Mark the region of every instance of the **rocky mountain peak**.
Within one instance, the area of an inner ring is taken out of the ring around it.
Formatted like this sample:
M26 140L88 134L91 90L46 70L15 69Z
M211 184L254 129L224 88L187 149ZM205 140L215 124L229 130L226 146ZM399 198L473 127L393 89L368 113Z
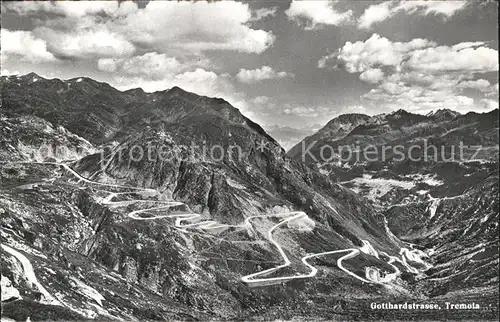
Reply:
M429 112L426 116L436 121L442 121L451 120L460 115L461 115L459 112L448 109L444 108L446 109L437 109L439 110Z
M148 94L141 88L134 88L126 90L125 89L124 93L136 96L142 96L146 94Z
M23 78L27 78L32 79L36 78L40 79L44 79L44 78L33 72L31 72L27 74L20 76Z
M389 114L388 116L394 118L398 118L405 117L411 114L407 111L403 109L398 109L398 110L394 112Z
M370 117L368 115L356 113L350 113L346 114L343 114L338 116L334 118L326 124L345 123L363 123L367 121Z
M181 95L192 94L188 92L177 86L175 86L173 87L167 91L169 94L174 95Z
M324 133L341 130L348 131L346 130L351 130L358 125L366 123L370 118L369 116L364 114L351 113L349 114L343 114L336 117L329 121L323 128L318 131Z

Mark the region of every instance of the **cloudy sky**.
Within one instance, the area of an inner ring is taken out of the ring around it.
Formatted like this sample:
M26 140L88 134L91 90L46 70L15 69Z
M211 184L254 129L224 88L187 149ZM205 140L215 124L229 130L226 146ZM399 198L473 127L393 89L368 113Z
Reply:
M484 112L498 107L498 74L497 3L491 1L280 1L221 2L170 2L162 1L140 2L88 1L28 2L2 3L1 34L2 75L23 74L33 71L45 77L66 79L81 76L87 76L122 89L141 87L147 91L164 90L176 85L199 94L223 97L252 119L266 126L275 124L301 128L323 124L336 115L357 112L373 115L403 108L420 114L444 107L466 113L470 110Z

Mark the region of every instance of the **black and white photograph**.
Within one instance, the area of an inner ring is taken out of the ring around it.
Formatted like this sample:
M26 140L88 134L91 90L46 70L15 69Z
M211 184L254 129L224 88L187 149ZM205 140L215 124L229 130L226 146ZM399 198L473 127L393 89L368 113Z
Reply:
M0 153L1 283L1 322L28 321L499 321L499 104L498 1L486 0L344 0L54 1L1 1Z

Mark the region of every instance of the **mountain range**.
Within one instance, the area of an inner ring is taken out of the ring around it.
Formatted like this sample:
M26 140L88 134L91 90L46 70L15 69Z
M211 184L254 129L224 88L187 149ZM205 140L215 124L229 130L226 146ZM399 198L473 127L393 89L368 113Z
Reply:
M370 310L370 302L446 302L467 299L482 303L481 310L439 311L438 318L497 318L498 247L498 110L483 114L471 113L462 116L446 110L424 116L401 111L374 117L358 114L341 115L286 153L277 140L222 98L201 97L177 87L148 94L140 89L120 91L107 84L84 77L66 80L48 79L33 74L1 77L0 142L0 215L2 219L2 315L12 319L171 319L346 319L408 319L408 312ZM389 144L422 145L424 139L446 149L460 142L482 146L477 161L396 161L394 154L375 161L315 162L310 156L320 159L320 146L383 146ZM436 318L436 311L409 312L412 317ZM317 142L307 159L302 159L301 146Z

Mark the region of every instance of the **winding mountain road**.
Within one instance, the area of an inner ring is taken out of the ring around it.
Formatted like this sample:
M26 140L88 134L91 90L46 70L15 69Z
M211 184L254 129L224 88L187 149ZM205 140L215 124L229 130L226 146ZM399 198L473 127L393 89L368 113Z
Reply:
M40 292L42 294L43 298L41 302L51 305L62 305L61 302L51 295L45 288L38 280L36 276L32 265L28 258L21 253L9 246L2 243L1 248L8 253L16 258L21 264L23 268L25 279L32 285L36 286Z
M403 247L400 252L401 259L383 252L379 254L368 241L362 240L363 245L358 248L350 248L307 255L301 258L302 263L311 270L308 274L293 275L276 277L264 277L291 265L291 262L280 244L274 239L273 232L287 223L297 220L308 218L307 214L301 211L264 215L251 216L245 219L243 223L238 225L230 225L222 224L212 220L202 220L202 215L194 213L186 213L159 215L145 217L139 216L149 212L162 211L173 207L186 205L181 202L166 200L150 200L138 199L122 201L113 201L114 197L123 194L138 192L144 195L153 196L161 194L156 190L152 189L103 183L90 180L82 176L65 163L45 162L40 164L47 164L61 166L80 181L97 186L124 189L130 192L113 192L105 191L110 194L101 200L102 204L113 206L121 206L136 203L151 203L162 204L160 206L131 211L127 215L130 219L139 220L154 220L168 218L175 218L175 227L186 232L185 228L197 228L205 231L226 228L241 228L252 229L251 221L257 218L265 218L280 217L284 219L270 228L267 232L267 239L277 250L284 262L280 265L261 271L241 277L241 280L251 286L262 286L285 282L296 279L310 278L317 275L318 269L309 263L308 259L348 252L336 260L338 268L351 276L364 283L385 284L392 282L401 274L400 269L391 263L399 262L411 272L418 273L417 269L408 264L407 259L417 262L427 264L420 258L425 254L418 250L410 250ZM394 268L394 272L381 277L379 268L365 267L365 277L360 277L343 266L343 261L356 257L360 252L379 258L383 255L389 258L388 264ZM6 246L9 253L14 254L22 263L34 284L39 288L46 298L54 300L36 279L28 260L10 247ZM187 224L182 223L186 221L191 221Z

